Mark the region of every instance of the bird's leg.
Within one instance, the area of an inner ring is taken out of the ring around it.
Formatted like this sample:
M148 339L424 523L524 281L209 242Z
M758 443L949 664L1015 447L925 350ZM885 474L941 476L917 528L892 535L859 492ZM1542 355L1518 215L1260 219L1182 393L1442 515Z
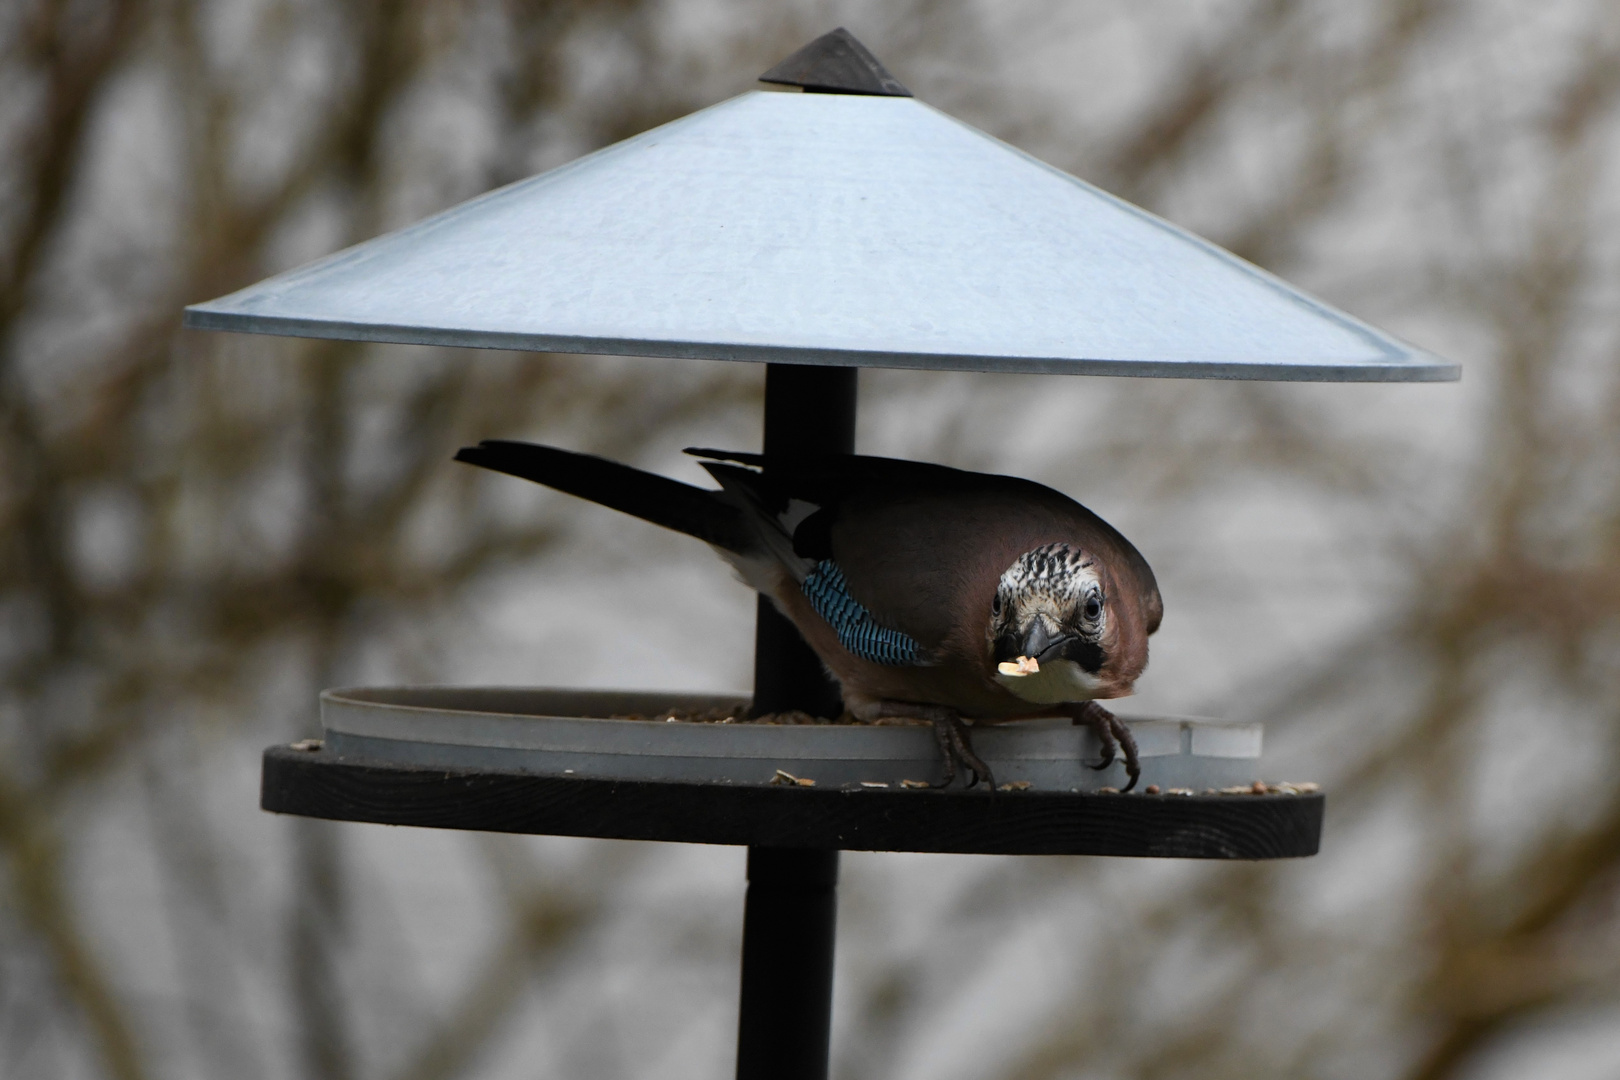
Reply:
M1089 710L1094 703L1088 702L1076 711L1072 719L1073 724L1091 726L1098 738L1101 746L1102 760L1092 768L1100 771L1106 769L1115 761L1118 748L1118 743L1113 734L1111 725L1092 716ZM1105 712L1098 707L1098 712Z
M933 721L932 728L944 765L944 778L938 786L944 788L951 787L957 776L957 754L952 740L948 722L936 717Z
M924 719L932 723L935 737L944 760L945 775L938 787L949 787L956 779L959 762L972 776L966 785L969 789L982 780L992 793L995 789L995 783L990 769L972 748L968 727L956 711L948 707L884 701L878 704L877 716L883 717Z
M1128 727L1112 713L1094 701L1088 701L1074 706L1070 714L1073 724L1090 726L1096 733L1102 745L1102 761L1093 768L1100 770L1107 768L1115 759L1117 750L1122 750L1128 782L1122 790L1128 792L1134 788L1140 776L1140 767L1137 745Z
M970 788L982 780L989 791L995 792L995 781L988 766L976 753L972 747L968 729L959 716L953 710L941 709L931 718L935 734L945 761L946 775L940 786L947 787L954 781L958 761L970 771L971 777L966 786Z

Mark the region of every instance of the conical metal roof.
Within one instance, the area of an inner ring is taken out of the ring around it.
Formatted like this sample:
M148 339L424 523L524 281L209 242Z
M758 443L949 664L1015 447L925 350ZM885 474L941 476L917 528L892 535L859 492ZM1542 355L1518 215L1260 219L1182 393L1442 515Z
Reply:
M1429 381L1457 379L1459 367L1391 337L1213 245L907 96L749 92L355 247L186 311L189 327L286 335L524 350L929 369L1323 381Z

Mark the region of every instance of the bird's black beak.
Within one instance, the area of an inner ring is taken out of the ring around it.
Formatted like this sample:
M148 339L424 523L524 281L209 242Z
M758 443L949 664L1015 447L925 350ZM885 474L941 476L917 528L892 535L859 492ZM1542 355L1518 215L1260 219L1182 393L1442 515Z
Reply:
M1034 618L1021 643L1021 655L1041 659L1041 652L1048 648L1052 640L1042 619Z
M1100 670L1103 660L1102 650L1098 645L1068 634L1052 634L1041 619L1036 619L1021 638L1014 632L1010 631L999 636L994 643L994 659L998 662L1014 661L1023 656L1034 657L1038 662L1045 663L1060 659L1074 660L1085 670L1093 674Z
M1038 618L1033 621L1022 642L1022 655L1032 657L1041 662L1062 658L1066 647L1073 639L1067 635L1051 635L1047 629L1044 620Z
M1102 648L1097 644L1072 635L1050 633L1043 620L1036 619L1025 633L1021 641L1012 635L1005 635L996 642L997 661L1014 660L1021 656L1030 656L1042 664L1061 659L1073 660L1084 670L1092 674L1099 673L1105 659Z

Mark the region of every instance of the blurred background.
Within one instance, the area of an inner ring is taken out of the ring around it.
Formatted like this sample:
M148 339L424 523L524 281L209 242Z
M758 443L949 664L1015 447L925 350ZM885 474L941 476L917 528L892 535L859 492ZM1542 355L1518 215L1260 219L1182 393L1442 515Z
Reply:
M1465 365L1460 385L1318 386L863 372L861 449L1031 476L1078 497L1131 536L1158 571L1168 610L1140 695L1119 710L1265 720L1270 778L1323 781L1331 795L1322 855L1280 865L850 854L843 861L833 1075L865 1078L1620 1077L1620 7L1606 0L893 0L887 4L699 0L12 0L0 18L0 1077L362 1080L730 1076L745 857L741 850L448 833L275 818L256 809L261 748L318 733L315 694L331 684L421 681L719 690L748 688L753 598L702 545L577 501L450 464L455 447L482 437L536 438L700 481L682 445L757 446L763 371L756 365L510 354L181 333L179 310L752 87L754 75L825 30L845 24L924 100L1199 232L1362 317ZM610 628L639 650L626 660L580 650Z

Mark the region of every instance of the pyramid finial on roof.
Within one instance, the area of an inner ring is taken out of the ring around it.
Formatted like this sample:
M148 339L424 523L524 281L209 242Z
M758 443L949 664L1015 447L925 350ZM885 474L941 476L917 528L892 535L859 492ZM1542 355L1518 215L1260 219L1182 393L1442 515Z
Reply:
M907 97L913 96L875 57L872 53L844 28L839 27L797 51L759 77L759 81L776 84L799 86L808 92Z

